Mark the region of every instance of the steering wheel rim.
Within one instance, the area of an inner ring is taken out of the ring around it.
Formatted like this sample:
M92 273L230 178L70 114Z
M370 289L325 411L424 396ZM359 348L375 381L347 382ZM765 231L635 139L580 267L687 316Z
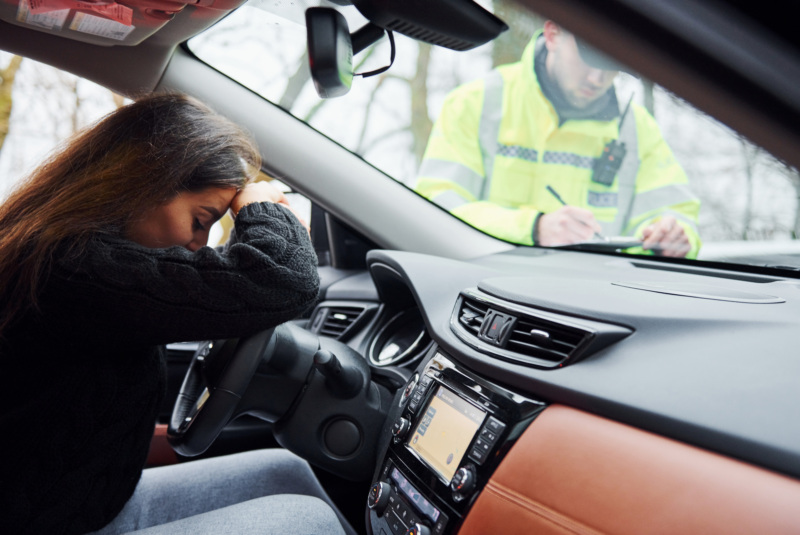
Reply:
M220 433L225 425L236 416L235 411L256 371L274 332L272 327L245 339L216 340L203 342L194 354L174 405L167 432L168 440L175 451L184 456L196 456L206 451Z

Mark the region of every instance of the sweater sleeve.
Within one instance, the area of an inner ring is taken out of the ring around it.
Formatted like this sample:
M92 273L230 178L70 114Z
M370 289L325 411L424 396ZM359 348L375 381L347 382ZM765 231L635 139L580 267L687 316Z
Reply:
M241 337L284 322L299 315L316 301L319 288L316 256L308 234L291 212L277 204L255 203L240 209L235 225L235 235L222 251L206 246L193 253L182 247L150 249L120 238L100 237L93 239L80 255L63 257L56 265L48 289L58 307L69 301L72 313L69 323L82 331L102 333L138 344L159 344L181 341Z

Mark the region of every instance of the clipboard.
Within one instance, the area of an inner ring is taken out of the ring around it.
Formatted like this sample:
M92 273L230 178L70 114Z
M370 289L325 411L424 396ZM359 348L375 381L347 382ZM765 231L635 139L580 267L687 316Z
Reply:
M639 238L627 236L609 236L572 244L556 246L555 248L562 248L583 250L604 251L617 251L633 247L642 246L643 240Z

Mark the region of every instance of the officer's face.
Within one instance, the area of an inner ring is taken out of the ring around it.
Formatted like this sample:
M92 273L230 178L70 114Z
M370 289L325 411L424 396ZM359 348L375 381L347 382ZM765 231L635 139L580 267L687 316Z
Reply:
M612 85L618 71L607 71L588 66L580 57L574 36L554 24L549 28L545 26L545 35L548 52L546 67L551 79L560 87L566 98L574 107L584 108L602 96Z

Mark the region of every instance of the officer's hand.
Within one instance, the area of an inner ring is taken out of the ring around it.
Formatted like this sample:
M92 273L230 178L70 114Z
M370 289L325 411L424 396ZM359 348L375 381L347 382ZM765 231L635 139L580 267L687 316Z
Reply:
M589 240L593 238L595 232L600 232L601 228L591 211L573 206L565 206L555 211L541 216L536 241L537 245L548 246L566 245Z
M664 216L654 223L645 228L642 234L643 242L642 246L645 250L650 249L657 255L671 257L685 257L691 249L691 245L683 227L679 224L673 216Z

